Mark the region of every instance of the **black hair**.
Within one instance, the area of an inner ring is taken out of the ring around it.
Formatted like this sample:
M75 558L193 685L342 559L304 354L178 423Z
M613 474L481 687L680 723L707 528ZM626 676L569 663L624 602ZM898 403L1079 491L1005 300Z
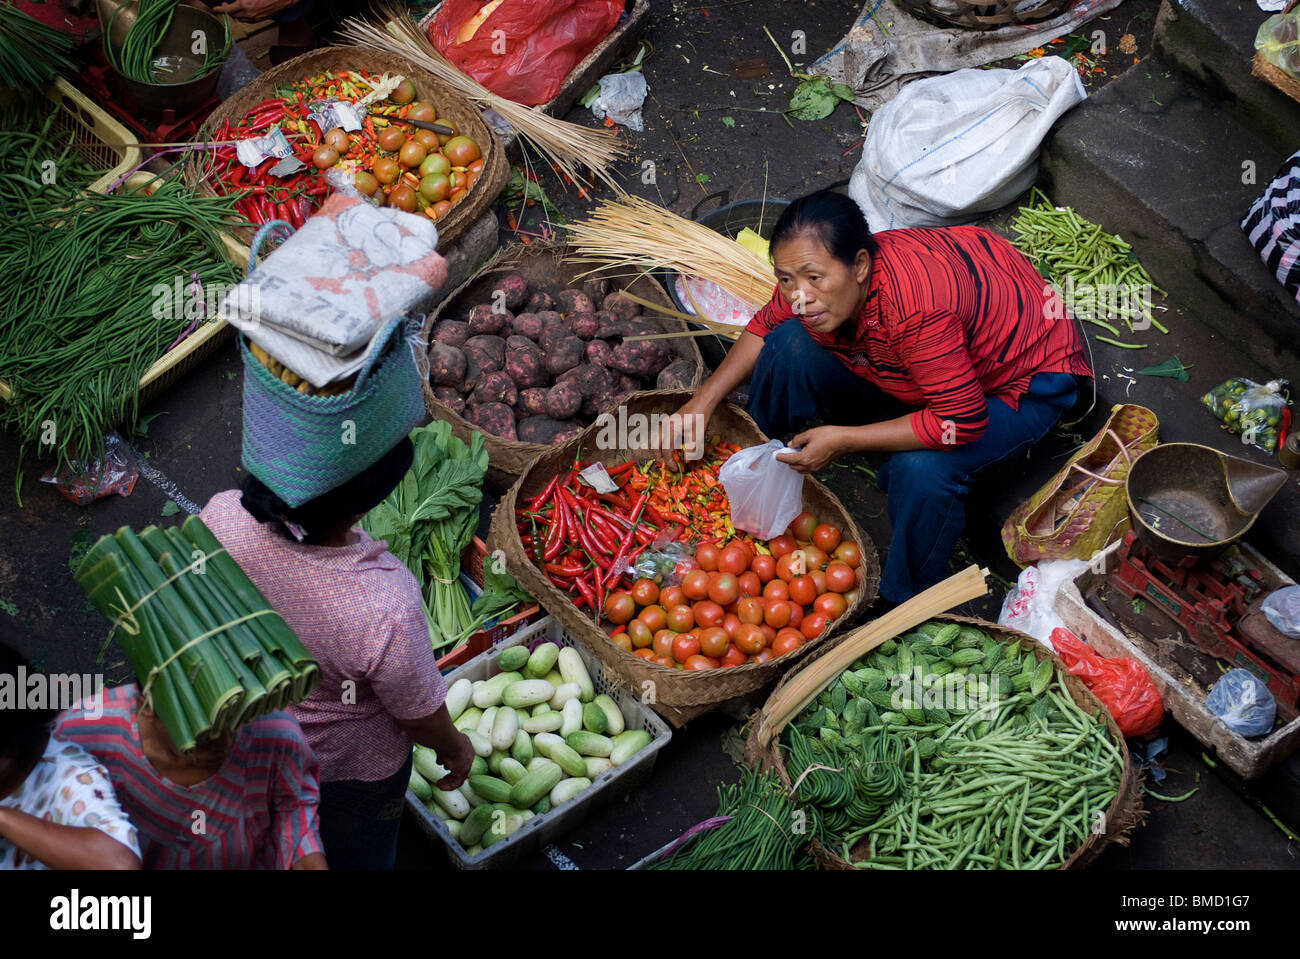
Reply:
M786 207L776 222L770 241L770 249L774 250L781 243L806 231L814 233L829 252L838 260L847 266L853 265L860 250L866 249L873 259L877 254L877 243L858 204L848 196L828 190L821 190L799 198Z
M0 758L8 758L13 764L10 776L15 772L23 779L43 753L49 738L51 726L58 713L52 709L33 709L23 708L26 695L25 681L21 686L19 673L30 674L31 666L23 655L0 641L0 677L9 677L0 681L10 685L15 698L13 703L0 708ZM0 787L9 785L0 780Z
M272 524L286 538L297 539L289 531L287 522L302 527L305 533L304 542L318 544L336 531L340 524L354 516L367 513L385 499L399 484L413 463L414 447L409 437L405 437L374 464L347 482L297 507L290 507L285 501L250 473L241 481L242 505L259 522Z

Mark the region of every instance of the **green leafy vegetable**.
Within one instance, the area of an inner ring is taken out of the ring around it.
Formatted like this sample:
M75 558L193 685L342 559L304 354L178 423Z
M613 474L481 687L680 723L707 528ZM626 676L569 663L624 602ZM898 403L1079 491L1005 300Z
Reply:
M735 119L730 116L723 116L721 119L722 124L729 129L735 127Z
M790 99L790 112L795 118L803 120L816 120L825 118L831 114L841 100L850 102L854 99L852 89L843 84L834 83L823 75L803 78Z
M561 223L566 222L562 214L539 184L525 176L519 167L515 167L505 189L501 195L503 200L509 203L517 201L532 200L541 205L548 216Z
M1174 357L1160 364L1147 367L1138 371L1139 375L1172 378L1186 383L1190 378L1186 371L1193 367L1183 364L1178 357Z

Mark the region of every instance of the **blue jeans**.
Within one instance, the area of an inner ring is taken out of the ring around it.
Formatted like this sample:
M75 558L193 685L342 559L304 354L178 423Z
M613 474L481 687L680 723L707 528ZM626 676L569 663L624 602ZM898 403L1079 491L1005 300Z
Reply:
M973 477L995 464L1021 454L1040 441L1079 398L1079 379L1069 373L1036 373L1016 411L999 398L987 398L988 425L979 440L949 449L908 451L892 454L876 477L879 487L888 494L888 512L892 534L879 591L888 602L901 603L946 577L949 561L965 526L965 503ZM796 318L769 332L751 377L749 413L769 437L801 431L817 424L858 425L900 416L904 408L872 384L853 374L837 358L817 344Z
M398 836L412 764L412 757L408 756L402 767L392 777L377 781L346 780L322 782L319 809L321 839L329 869L393 870L396 862Z

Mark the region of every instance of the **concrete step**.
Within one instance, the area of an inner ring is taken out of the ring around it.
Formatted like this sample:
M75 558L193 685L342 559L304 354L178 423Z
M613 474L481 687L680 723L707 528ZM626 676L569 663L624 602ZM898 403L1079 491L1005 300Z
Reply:
M1193 319L1236 346L1262 368L1300 385L1300 307L1265 267L1238 226L1242 216L1296 143L1279 144L1245 123L1186 80L1175 65L1153 55L1064 116L1045 145L1040 183L1055 202L1073 206L1079 213L1127 239L1155 281ZM1257 175L1244 176L1249 161Z
M1251 75L1251 63L1255 52L1254 41L1259 25L1271 15L1261 12L1252 4L1226 3L1220 0L1165 0L1158 15L1154 35L1154 49L1163 59L1194 80L1211 99L1231 105L1234 116L1249 124L1271 141L1291 150L1297 146L1296 131L1300 129L1300 104L1269 84ZM1261 176L1272 171L1260 169Z

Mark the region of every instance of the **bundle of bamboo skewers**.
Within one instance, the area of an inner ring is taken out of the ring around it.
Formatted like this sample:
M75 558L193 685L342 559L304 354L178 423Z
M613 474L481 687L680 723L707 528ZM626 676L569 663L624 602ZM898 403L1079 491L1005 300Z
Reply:
M342 35L353 44L381 50L404 57L435 76L481 106L493 109L550 162L576 183L585 180L580 168L585 167L619 194L624 191L614 179L612 166L619 157L626 155L626 149L615 131L591 129L550 116L536 107L525 106L495 94L462 72L443 56L402 7L388 4L378 10L381 23L370 23L356 19L346 20Z
M166 726L176 748L184 752L271 711L282 709L307 697L320 681L320 670L312 656L198 517L190 516L178 530L149 526L137 535L128 526L98 540L80 564L74 575L95 606L113 621L119 641L141 685L142 695Z

